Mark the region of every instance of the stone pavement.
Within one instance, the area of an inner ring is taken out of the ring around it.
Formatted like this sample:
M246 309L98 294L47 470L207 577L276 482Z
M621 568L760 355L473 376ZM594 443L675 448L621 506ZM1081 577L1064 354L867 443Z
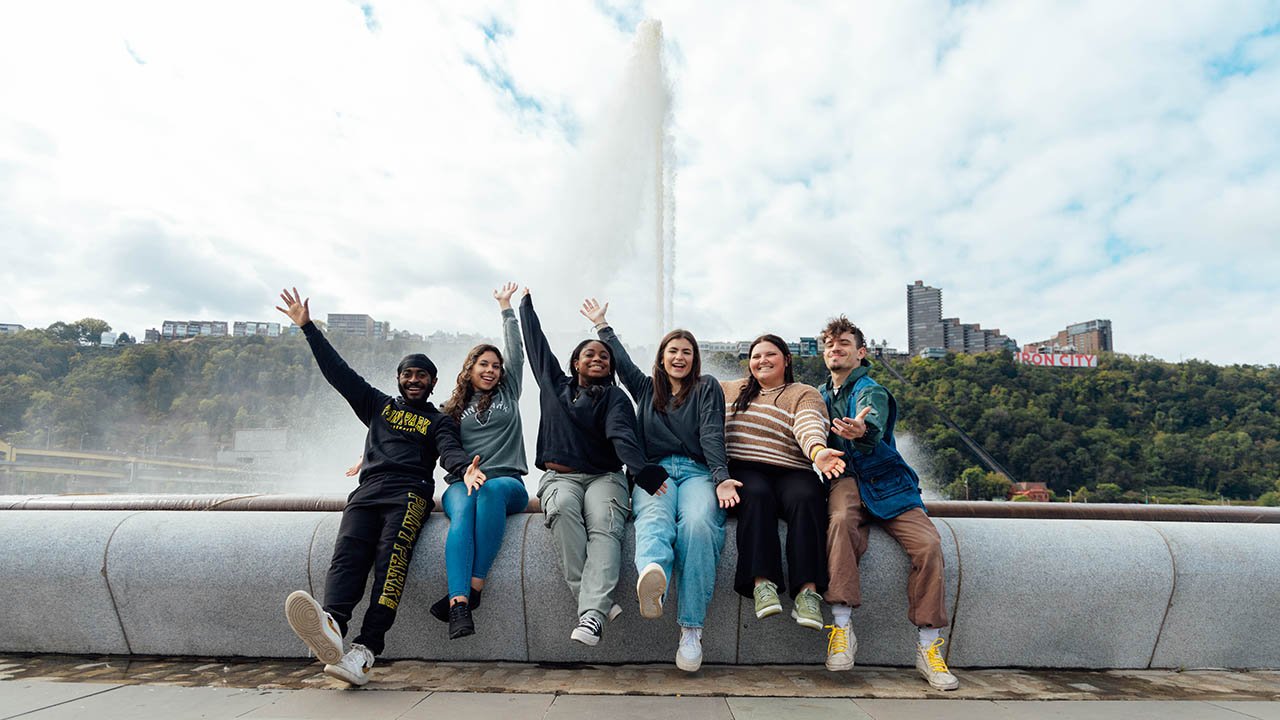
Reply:
M0 655L0 720L19 717L41 720L57 718L425 718L591 720L604 716L614 720L830 720L834 718L1086 718L1093 720L1116 718L1280 718L1280 671L1123 671L957 670L963 688L948 694L929 690L910 668L860 667L849 673L828 673L819 666L708 666L691 676L666 665L618 665L549 666L506 663L437 663L398 661L375 667L373 681L363 690L352 690L322 674L318 663L303 661Z

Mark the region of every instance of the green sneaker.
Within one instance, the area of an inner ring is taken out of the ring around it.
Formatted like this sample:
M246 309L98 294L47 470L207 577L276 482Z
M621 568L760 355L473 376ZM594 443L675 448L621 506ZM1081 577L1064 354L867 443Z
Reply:
M755 613L758 619L781 613L782 609L777 590L776 584L770 581L764 581L754 586L754 593Z
M820 596L813 590L804 589L796 596L792 616L799 625L817 630L823 629L824 621L820 604L821 600Z

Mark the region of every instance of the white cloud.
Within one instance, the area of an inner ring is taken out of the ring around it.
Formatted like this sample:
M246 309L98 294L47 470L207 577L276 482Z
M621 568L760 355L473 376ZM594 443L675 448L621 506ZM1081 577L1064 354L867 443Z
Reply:
M621 15L661 17L669 44L678 157L676 321L707 338L736 339L764 331L810 335L830 313L847 312L871 334L905 347L905 285L918 278L944 288L945 312L1031 342L1084 318L1112 318L1119 351L1232 362L1273 362L1280 349L1276 336L1280 177L1280 4L1262 1L1225 9L1210 3L901 2L786 7L773 3L677 3L664 0ZM330 0L287 3L30 3L5 9L0 20L0 233L4 246L0 320L35 326L94 314L133 334L169 318L264 319L273 314L275 286L298 284L318 311L364 311L411 330L495 330L488 290L509 277L532 284L551 327L581 329L568 298L587 293L614 301L616 323L630 339L647 341L653 282L644 257L618 249L613 270L584 261L565 234L583 208L583 157L614 106L631 39L615 14L588 0L554 4L374 2L372 30L359 3Z

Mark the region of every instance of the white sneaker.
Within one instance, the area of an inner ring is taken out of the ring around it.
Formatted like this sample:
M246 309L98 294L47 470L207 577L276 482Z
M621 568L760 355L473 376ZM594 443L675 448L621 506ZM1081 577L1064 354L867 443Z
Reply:
M703 655L700 638L702 632L701 628L682 628L680 642L676 655L675 662L678 668L687 672L696 672L700 667Z
M928 646L922 646L916 643L916 668L924 679L935 689L944 691L957 689L959 684L957 678L950 672L941 654L940 650L945 641L941 637Z
M286 617L291 627L321 662L328 664L340 663L343 659L343 639L336 623L333 619L310 594L304 591L295 591L289 595L285 602Z
M826 626L830 631L829 635L828 652L825 667L831 671L842 671L852 669L857 649L857 639L851 629L851 625L843 626L836 624Z
M667 588L667 577L665 572L657 562L650 562L641 570L637 583L637 593L639 604L640 615L645 618L658 618L662 616L663 610L663 597Z
M342 657L340 662L336 664L328 664L323 668L326 674L356 686L363 686L369 681L371 670L375 662L374 655L368 648L361 644L353 643L350 650Z

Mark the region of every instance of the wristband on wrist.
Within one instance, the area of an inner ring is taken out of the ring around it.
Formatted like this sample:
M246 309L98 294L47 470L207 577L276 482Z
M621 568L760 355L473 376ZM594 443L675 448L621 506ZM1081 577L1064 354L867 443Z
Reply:
M597 323L593 326L594 330L598 331L603 328L608 326L607 320Z
M812 462L816 462L816 455L822 450L826 447L822 445L816 445L811 452L809 458Z

